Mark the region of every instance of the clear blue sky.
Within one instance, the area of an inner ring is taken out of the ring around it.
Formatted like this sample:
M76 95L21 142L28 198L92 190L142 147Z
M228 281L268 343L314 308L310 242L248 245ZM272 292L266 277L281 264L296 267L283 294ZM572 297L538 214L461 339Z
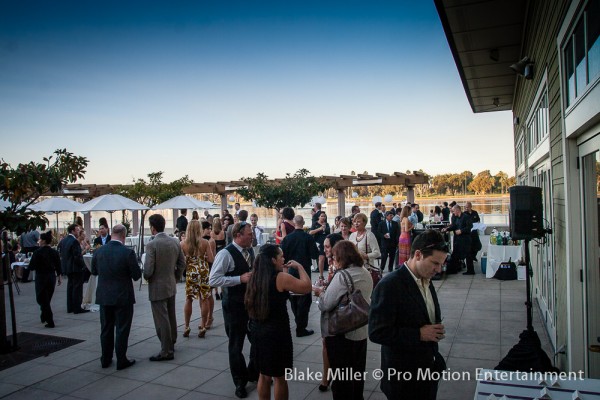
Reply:
M196 182L237 179L263 172L275 178L305 167L315 175L404 171L421 169L432 174L490 169L514 175L511 114L507 112L472 114L432 1L203 1L0 1L0 157L14 165L20 162L39 161L59 147L90 158L85 183L126 183L155 171L163 171L168 182L187 174Z

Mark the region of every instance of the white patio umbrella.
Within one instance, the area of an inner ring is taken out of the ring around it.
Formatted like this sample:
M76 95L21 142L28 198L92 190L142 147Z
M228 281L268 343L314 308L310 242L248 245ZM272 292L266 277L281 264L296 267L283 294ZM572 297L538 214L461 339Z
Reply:
M209 208L213 206L212 202L205 201L201 201L189 196L181 195L170 199L162 203L156 205L152 208L153 210L172 209L186 209Z
M53 197L32 205L28 208L34 211L41 211L47 213L56 213L56 232L58 233L59 228L58 215L61 212L75 212L79 210L82 204L64 197Z
M111 229L112 227L112 213L116 211L127 210L146 210L150 209L146 206L120 195L112 194L106 194L91 200L83 204L78 211L80 212L103 211L109 212L111 216Z

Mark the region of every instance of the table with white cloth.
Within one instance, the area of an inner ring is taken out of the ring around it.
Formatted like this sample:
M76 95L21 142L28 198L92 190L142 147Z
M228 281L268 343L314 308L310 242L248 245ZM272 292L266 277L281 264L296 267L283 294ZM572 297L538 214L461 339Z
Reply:
M82 304L82 308L89 309L96 312L99 308L95 303L96 292L97 282L97 276L91 275L88 281L87 287L83 297ZM84 254L83 257L86 266L91 274L91 265L93 254Z
M510 260L516 264L518 263L522 256L522 245L515 246L507 245L496 245L488 244L487 257L486 278L493 278L500 264L504 262L508 262Z

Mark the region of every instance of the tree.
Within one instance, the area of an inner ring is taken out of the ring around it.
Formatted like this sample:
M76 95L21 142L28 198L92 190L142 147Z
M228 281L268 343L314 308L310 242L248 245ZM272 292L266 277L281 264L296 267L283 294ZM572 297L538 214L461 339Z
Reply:
M508 175L504 172L503 171L499 171L494 177L495 178L496 188L500 190L499 191L500 193L504 193L508 190L509 184L509 179Z
M84 176L88 162L87 158L76 156L64 149L60 149L55 151L53 156L43 158L44 163L38 163L30 162L26 164L19 164L14 168L2 159L0 163L0 198L11 203L8 207L0 213L0 228L19 234L40 227L45 230L48 221L42 212L37 212L26 209L41 196L47 193L58 193L66 184L75 182Z
M277 180L269 180L267 175L259 172L255 178L240 178L248 187L238 189L236 192L248 201L254 201L257 206L274 209L278 211L285 207L296 207L301 206L310 202L313 196L324 191L330 187L329 184L321 182L316 178L309 175L309 171L305 169L300 169L293 175L287 173L285 178Z
M187 175L169 183L162 182L163 171L153 172L148 174L148 181L141 178L136 181L130 186L125 186L120 188L117 193L143 204L150 208L156 205L179 195L183 195L183 189L193 183ZM138 248L141 254L143 251L144 223L148 210L143 210L141 215L140 232L140 244Z
M47 193L58 193L66 184L75 182L84 176L88 161L85 157L76 156L65 149L60 149L55 151L53 156L43 158L44 163L30 162L26 164L19 164L14 168L4 160L0 160L0 199L10 202L8 206L0 212L0 228L18 234L40 227L45 230L48 221L42 212L36 212L26 209L41 196ZM0 272L0 354L17 349L17 338L16 321L12 288L9 274L9 299L11 306L12 330L13 345L11 347L6 340L7 331L3 274ZM3 270L8 270L8 256L4 256ZM4 241L2 248L7 252L7 243Z
M479 173L468 186L469 190L471 190L478 194L484 195L492 190L495 181L491 174L489 170L486 170Z

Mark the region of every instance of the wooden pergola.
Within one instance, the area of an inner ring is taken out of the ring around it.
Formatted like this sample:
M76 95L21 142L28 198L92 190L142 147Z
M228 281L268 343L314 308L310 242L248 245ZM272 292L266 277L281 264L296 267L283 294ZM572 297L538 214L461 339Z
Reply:
M407 190L407 201L414 202L414 185L428 183L428 176L421 171L413 171L412 175L400 172L394 172L390 174L383 173L331 176L322 176L318 178L338 191L338 215L345 215L346 189L356 186L375 186L388 185L405 186ZM245 186L244 181L226 181L194 183L184 189L185 194L218 194L221 198L222 209L226 209L228 201L228 195ZM88 200L106 194L113 193L116 189L130 185L88 184L70 184L65 187L62 193L45 194L49 196L56 195L65 195ZM284 179L272 179L273 183Z

